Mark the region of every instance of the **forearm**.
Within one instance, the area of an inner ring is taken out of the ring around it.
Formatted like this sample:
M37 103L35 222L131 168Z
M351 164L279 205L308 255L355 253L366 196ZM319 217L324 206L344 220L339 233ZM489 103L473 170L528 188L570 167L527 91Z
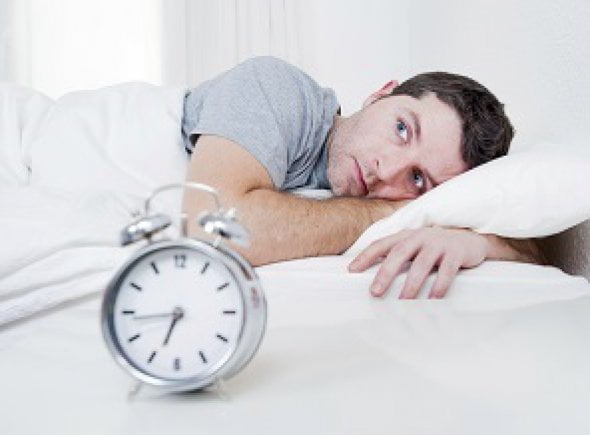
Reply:
M325 200L314 200L269 190L257 190L247 194L242 201L242 208L245 223L255 236L251 252L254 261L260 264L274 261L321 255L339 254L346 250L362 233L370 224L387 215L377 201L354 198L333 198ZM391 205L386 209L391 211Z
M362 233L370 225L393 211L395 206L390 202L353 198L334 198L323 200L310 199L268 189L255 189L243 195L225 196L224 203L237 208L239 221L248 229L251 235L250 247L246 249L236 247L253 265L260 265L272 262L310 256L338 254L347 249ZM189 196L185 198L185 210L190 218L196 216L199 210Z
M546 260L534 239L515 239L505 238L494 235L484 235L488 243L488 251L486 259L493 260L503 260L542 264L546 264Z

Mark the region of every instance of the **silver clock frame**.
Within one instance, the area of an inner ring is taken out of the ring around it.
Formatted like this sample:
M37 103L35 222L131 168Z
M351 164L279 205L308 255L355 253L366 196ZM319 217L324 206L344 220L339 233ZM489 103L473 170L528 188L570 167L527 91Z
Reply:
M127 262L123 264L107 286L101 310L101 323L103 335L108 348L117 363L139 381L158 387L167 391L188 391L204 389L220 380L228 379L243 369L256 353L262 341L266 327L267 309L266 300L259 279L251 266L243 257L219 244L214 245L204 240L181 237L177 239L152 242L138 250ZM114 325L114 306L124 278L142 258L155 252L175 248L184 248L198 251L223 265L233 277L238 285L242 302L243 320L236 343L232 343L233 348L224 359L219 361L202 374L184 379L175 379L160 377L145 371L136 366L131 358L126 355L119 342Z

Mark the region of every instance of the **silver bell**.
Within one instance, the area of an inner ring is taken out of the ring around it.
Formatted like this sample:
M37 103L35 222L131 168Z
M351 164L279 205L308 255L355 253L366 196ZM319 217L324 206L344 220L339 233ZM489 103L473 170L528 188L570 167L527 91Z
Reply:
M227 239L241 246L248 246L250 239L249 233L247 231L241 224L236 221L235 214L235 209L231 209L224 213L214 212L207 212L200 215L198 219L199 225L207 232L211 234L215 234Z
M151 216L143 217L130 224L121 231L120 238L121 245L125 246L140 240L144 238L149 239L154 234L166 228L171 225L171 220L167 215L161 214L157 214Z

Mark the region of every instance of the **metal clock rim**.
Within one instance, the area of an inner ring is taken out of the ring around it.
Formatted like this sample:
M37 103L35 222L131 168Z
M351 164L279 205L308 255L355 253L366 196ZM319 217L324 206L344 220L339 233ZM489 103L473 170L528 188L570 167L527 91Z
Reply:
M123 264L119 268L117 272L107 285L101 310L101 327L107 347L115 360L120 366L137 379L147 384L173 391L181 391L194 390L205 387L228 374L232 374L240 370L253 356L261 343L264 333L266 320L265 315L259 338L250 355L240 355L240 351L245 343L244 339L249 313L246 308L248 295L247 291L251 288L255 288L262 300L263 308L266 315L266 303L258 280L253 270L249 267L250 280L240 268L247 266L231 251L227 252L213 246L206 240L181 238L172 240L163 240L151 243L141 248L136 252ZM119 343L115 332L113 310L119 285L133 265L149 254L165 249L180 248L194 249L211 257L221 263L238 283L243 315L243 321L240 327L237 342L228 354L202 375L183 379L175 379L159 377L147 373L134 365L130 358L126 357L125 353ZM227 366L233 359L236 366Z

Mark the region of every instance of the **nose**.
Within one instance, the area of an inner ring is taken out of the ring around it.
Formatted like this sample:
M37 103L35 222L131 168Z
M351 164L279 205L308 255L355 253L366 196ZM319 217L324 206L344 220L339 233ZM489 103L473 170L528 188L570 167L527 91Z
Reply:
M375 180L370 189L370 196L375 197L394 200L405 199L411 199L415 197L415 192L411 191L408 181L414 164L411 158L401 153L380 156L374 160L374 168Z
M412 163L409 158L401 153L397 153L395 154L391 153L388 155L379 156L375 161L375 173L379 181L388 184L397 184L406 172L411 169Z

